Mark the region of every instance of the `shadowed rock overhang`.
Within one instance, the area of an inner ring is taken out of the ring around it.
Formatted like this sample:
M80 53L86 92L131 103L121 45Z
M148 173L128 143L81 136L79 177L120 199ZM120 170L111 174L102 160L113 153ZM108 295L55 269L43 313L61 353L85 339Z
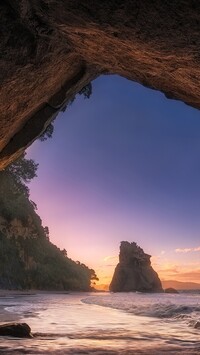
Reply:
M167 97L180 100L196 108L200 108L200 2L196 0L181 0L177 1L163 0L108 0L104 1L94 0L1 0L0 5L0 28L1 32L0 51L0 113L0 169L4 167L16 158L37 138L67 101L89 82L103 73L120 75L154 89L162 91Z

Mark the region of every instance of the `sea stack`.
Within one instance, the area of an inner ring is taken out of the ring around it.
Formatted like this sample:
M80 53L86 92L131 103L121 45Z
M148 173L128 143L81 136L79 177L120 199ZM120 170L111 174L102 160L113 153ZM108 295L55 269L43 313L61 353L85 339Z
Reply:
M143 249L138 246L135 242L130 243L126 241L122 241L120 247L119 262L115 269L113 277L110 286L110 291L115 292L128 292L132 291L149 292L163 292L162 285L157 273L154 270L151 265L151 261L150 260L151 256L145 253L144 253Z

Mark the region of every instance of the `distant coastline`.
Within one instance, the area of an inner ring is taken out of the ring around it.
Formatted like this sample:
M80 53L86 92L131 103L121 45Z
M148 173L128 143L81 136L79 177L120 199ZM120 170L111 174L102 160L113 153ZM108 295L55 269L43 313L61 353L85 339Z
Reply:
M185 282L173 280L161 280L163 288L165 289L169 287L176 288L174 289L181 290L200 290L200 283L190 282Z
M200 283L190 282L185 282L173 280L161 280L163 289L169 288L170 287L174 288L178 290L192 290L190 291L196 290L200 290ZM103 292L109 291L109 284L96 284L95 287L97 291L105 291Z

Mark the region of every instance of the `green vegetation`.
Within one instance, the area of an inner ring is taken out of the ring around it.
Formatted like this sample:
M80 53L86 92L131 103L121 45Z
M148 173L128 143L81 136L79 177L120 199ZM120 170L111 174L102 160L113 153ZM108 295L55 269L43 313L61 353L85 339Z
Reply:
M40 141L44 141L48 139L48 138L52 138L54 130L54 122L57 116L56 116L53 122L49 124L45 130L41 135L40 138L39 136ZM83 95L84 99L89 99L92 93L92 85L93 84L89 83L81 89L78 93L78 95ZM75 101L76 96L75 95L72 99L65 104L61 111L64 112L65 112L68 107Z
M27 160L24 155L9 167L0 173L0 288L9 289L30 289L53 290L68 290L87 291L91 289L91 281L98 279L94 270L79 262L75 262L68 257L65 249L62 251L49 241L49 232L48 227L43 227L40 218L35 211L36 207L35 203L29 200L29 191L27 184L30 180L36 176L37 164L32 160Z

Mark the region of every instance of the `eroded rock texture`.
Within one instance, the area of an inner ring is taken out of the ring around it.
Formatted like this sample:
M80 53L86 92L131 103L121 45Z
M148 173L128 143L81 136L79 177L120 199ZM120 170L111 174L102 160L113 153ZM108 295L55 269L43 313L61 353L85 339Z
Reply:
M15 158L38 136L55 116L64 103L90 81L103 73L115 73L154 89L163 91L167 97L181 100L196 108L200 108L200 2L195 0L188 1L184 0L175 1L165 0L102 0L1 0L0 5L0 28L1 32L0 51L0 83L1 87L0 98L1 115L0 120L0 168L4 167Z
M143 249L138 246L135 242L131 243L124 241L122 241L120 247L119 262L115 270L110 286L110 291L117 292L127 292L131 291L150 292L161 292L163 291L161 283L157 273L153 269L151 265L150 258L151 256L145 253L144 253Z

